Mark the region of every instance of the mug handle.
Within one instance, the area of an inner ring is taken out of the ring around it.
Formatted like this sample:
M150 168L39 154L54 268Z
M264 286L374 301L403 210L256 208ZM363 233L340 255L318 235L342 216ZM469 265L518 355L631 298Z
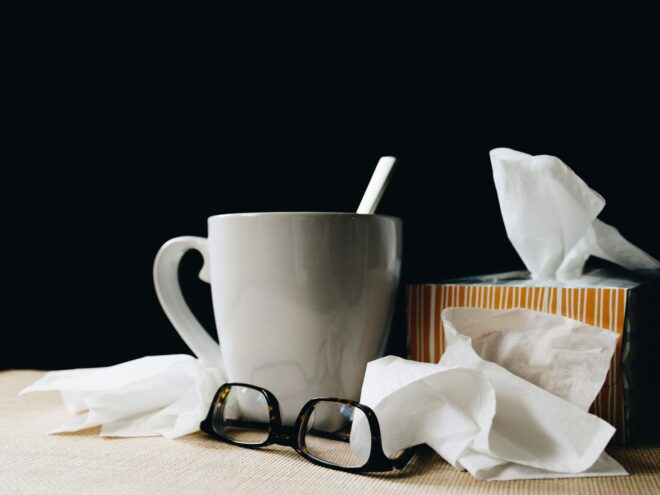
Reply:
M208 242L206 238L191 236L184 236L171 239L161 246L154 261L153 274L155 289L160 303L165 313L174 327L187 345L192 351L204 364L218 368L222 368L222 360L219 346L210 336L195 317L184 300L178 280L178 266L181 259L188 250L194 249L200 252L203 258L203 265L198 278L210 284Z

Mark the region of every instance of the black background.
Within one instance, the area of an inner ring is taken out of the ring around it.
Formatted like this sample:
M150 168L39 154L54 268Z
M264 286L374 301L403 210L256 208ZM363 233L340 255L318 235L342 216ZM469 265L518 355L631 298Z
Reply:
M379 156L393 153L400 161L378 211L403 217L405 233L403 283L521 268L522 264L504 235L487 152L502 145L530 153L558 155L609 201L600 218L618 227L626 237L657 257L660 253L657 193L659 91L657 26L653 15L629 4L601 4L578 12L573 5L547 2L503 4L463 3L450 7L440 2L224 2L209 10L185 2L175 6L80 2L73 4L8 2L4 63L7 137L2 168L2 332L0 368L59 368L107 365L149 354L188 352L159 308L150 276L154 256L162 242L179 234L206 235L206 217L227 212L308 210L354 211ZM209 287L196 279L201 258L190 253L181 267L182 284L193 309L207 327L213 328ZM399 297L391 350L402 354L405 342L402 292Z

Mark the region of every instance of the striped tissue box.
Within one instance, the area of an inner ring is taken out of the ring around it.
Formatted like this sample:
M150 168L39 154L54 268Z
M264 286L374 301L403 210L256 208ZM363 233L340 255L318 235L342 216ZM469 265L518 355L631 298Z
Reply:
M644 330L636 327L641 323L631 308L639 306L641 281L603 270L597 270L580 279L579 284L566 284L556 281L535 281L528 278L527 271L451 280L435 284L420 284L407 286L408 344L409 358L425 362L438 362L445 348L444 330L440 314L443 309L449 307L468 307L490 309L503 309L522 308L561 315L615 332L621 336L603 387L592 406L591 411L617 428L614 443L629 444L641 426L641 421L645 415L640 403L647 402L646 394L658 394L657 388L653 391L645 390L643 383L648 382L650 377L636 376L637 363L633 360L636 354L643 353L638 344L632 347ZM641 377L641 385L636 395L634 387ZM658 316L657 302L652 309ZM652 384L657 387L657 380Z

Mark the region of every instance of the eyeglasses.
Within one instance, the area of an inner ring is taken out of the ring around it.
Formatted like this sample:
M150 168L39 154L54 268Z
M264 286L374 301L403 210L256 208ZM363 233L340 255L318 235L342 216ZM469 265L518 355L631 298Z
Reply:
M312 399L306 403L300 412L293 427L282 425L280 406L276 397L266 389L242 383L227 383L217 390L206 419L200 424L200 429L214 438L236 445L255 448L274 444L292 447L305 458L314 463L329 468L351 472L383 472L404 467L414 453L413 449L402 450L392 457L387 457L383 451L379 424L375 414L369 407L351 400L324 397Z

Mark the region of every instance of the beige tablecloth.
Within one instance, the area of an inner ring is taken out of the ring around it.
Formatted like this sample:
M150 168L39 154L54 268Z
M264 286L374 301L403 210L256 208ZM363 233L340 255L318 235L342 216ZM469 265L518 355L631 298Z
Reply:
M130 493L166 495L170 493L201 494L334 494L368 493L389 494L549 494L660 494L660 448L614 448L609 451L633 474L628 477L497 482L477 482L468 473L456 471L430 450L423 450L401 474L372 475L352 475L315 466L296 454L292 449L273 447L257 450L241 448L208 439L199 433L176 440L157 438L113 439L100 438L96 429L74 434L46 435L48 430L60 424L69 416L55 393L39 393L18 397L17 392L42 374L35 371L0 372L0 493L41 493L51 495L63 493L94 493L109 494Z

